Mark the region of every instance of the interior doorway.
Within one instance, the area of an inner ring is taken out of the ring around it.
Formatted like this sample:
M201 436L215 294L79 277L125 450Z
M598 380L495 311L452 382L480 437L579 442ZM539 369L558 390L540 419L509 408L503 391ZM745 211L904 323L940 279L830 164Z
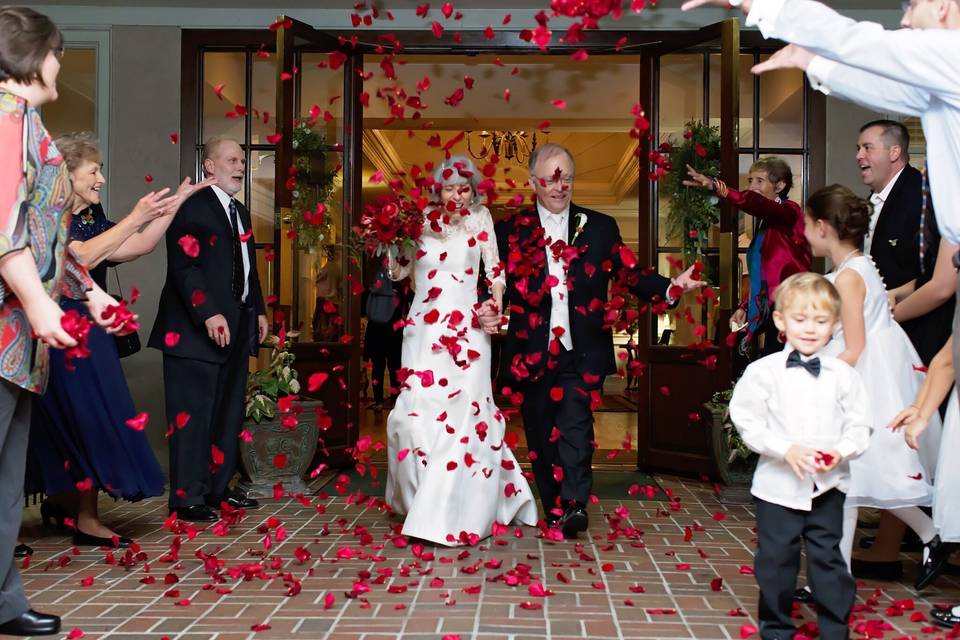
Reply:
M823 148L810 142L823 138L823 105L798 77L759 81L744 70L774 46L748 34L733 39L735 19L695 31L596 32L585 43L556 43L547 54L512 31L497 32L491 40L479 32L464 31L457 42L440 42L428 32L404 33L402 54L393 59L386 50L393 35L370 30L357 43L281 16L277 31L186 30L183 35L182 164L185 175L196 171L202 139L227 128L241 140L251 169L244 195L252 210L264 291L274 295L289 324L302 331L295 346L301 378L322 370L344 380L343 386L325 385L323 399L335 414L329 437L340 460L349 461L349 450L363 431L381 439L385 412L368 411L370 388L362 361L360 291L371 274L352 265L341 245L366 203L385 190L387 179L407 180L411 167L442 158L443 149L476 157L497 143L501 159L496 176L500 196L491 208L496 216L510 198L528 199L524 149L548 140L569 146L578 160L575 201L617 217L623 238L643 263L661 267L675 246L660 232L664 200L647 178L647 153L675 130L680 118L700 118L721 126L724 181L742 186L742 163L770 150L793 156L805 191L822 183ZM696 357L671 318L646 319L635 337L637 359L650 365L639 381L613 376L606 381L596 463L617 462L684 473L707 473L706 426L689 423L688 417L713 391L729 385L729 373L689 365ZM291 162L292 123L316 111L323 140L324 171L337 173L329 199L333 246L312 250L296 241L290 193L285 187ZM707 247L725 310L735 303L738 262L737 228L749 239L751 221L727 211ZM635 104L642 104L652 127L648 135L630 139ZM398 110L376 97L401 86L408 88ZM317 309L334 308L336 325L316 325ZM616 336L618 362L625 363L627 335ZM729 72L739 60L739 92L735 92ZM391 61L396 78L387 81L383 65ZM658 386L668 386L683 393L658 394ZM739 110L731 110L730 94L739 97ZM430 105L420 110L413 96ZM431 84L417 96L416 85ZM784 141L787 132L802 142ZM723 323L717 312L709 320Z
M490 53L475 55L424 54L404 56L405 64L397 66L395 81L376 74L364 84L371 101L364 111L362 142L362 206L391 191L388 179L403 179L405 191L413 188L414 168L442 161L446 152L471 158L479 168L498 155L497 171L498 199L488 205L496 221L517 209L517 203L531 204L527 162L532 149L548 141L568 147L577 161L573 200L578 204L616 217L624 241L637 251L640 219L637 213L640 172L636 139L629 134L635 120L630 110L640 101L639 55L592 55L586 61L553 55L499 55ZM597 462L636 466L637 398L633 380L626 380L628 334L614 335L621 373L605 380L602 405L596 413ZM412 87L430 85L422 121L399 120L385 97L395 86ZM385 425L391 402L375 403L370 376L361 399L361 436L369 434L375 441L386 441ZM520 459L524 459L525 439L519 417L512 418L509 427L519 435ZM496 398L501 409L511 409L509 397ZM369 284L373 274L365 273L365 284Z

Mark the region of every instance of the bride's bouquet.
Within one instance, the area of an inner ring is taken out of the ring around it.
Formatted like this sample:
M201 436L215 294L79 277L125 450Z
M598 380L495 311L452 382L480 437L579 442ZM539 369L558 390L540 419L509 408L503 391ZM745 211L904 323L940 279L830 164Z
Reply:
M404 251L414 252L423 231L424 222L422 212L415 202L401 198L394 194L378 196L375 201L367 205L361 217L360 225L354 229L359 246L371 256L384 256L395 259Z

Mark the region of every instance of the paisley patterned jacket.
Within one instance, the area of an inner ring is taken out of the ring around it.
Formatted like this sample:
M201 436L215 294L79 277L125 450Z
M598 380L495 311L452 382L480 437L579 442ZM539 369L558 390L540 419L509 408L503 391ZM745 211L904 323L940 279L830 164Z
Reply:
M86 269L67 246L72 195L65 162L42 123L38 112L19 97L0 90L0 183L0 258L14 251L31 250L45 291L56 301L63 295L83 300L92 283ZM48 346L33 338L24 308L0 278L0 378L35 393L43 393L48 375Z

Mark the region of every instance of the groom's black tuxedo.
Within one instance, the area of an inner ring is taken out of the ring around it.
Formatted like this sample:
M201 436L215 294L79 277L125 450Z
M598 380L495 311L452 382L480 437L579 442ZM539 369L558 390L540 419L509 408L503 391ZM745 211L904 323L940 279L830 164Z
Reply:
M549 346L554 337L550 326L552 301L544 231L536 208L521 212L495 225L499 254L506 271L504 306L510 313L509 329L500 355L500 382L524 394L521 409L537 486L545 512L588 503L592 486L593 420L590 405L592 393L599 392L604 377L616 371L611 328L604 328L604 308L611 279L619 277L637 296L652 302L662 302L670 284L669 278L634 267L625 267L619 249L622 243L617 223L611 216L570 204L567 242L572 242L579 255L569 260L567 275L569 315L572 351L555 344L552 355ZM579 219L586 216L581 232L576 234Z
M506 267L507 286L503 305L510 311L510 323L500 359L500 382L526 382L543 374L547 359L551 329L549 325L552 301L547 280L547 251L537 208L533 208L515 215L495 225L500 258ZM586 221L574 244L585 252L571 262L567 273L569 316L575 366L580 373L604 376L614 373L616 369L611 328L604 328L603 305L608 299L608 287L611 279L621 273L623 266L618 248L622 241L616 221L610 216L571 204L568 219L568 242L573 240L579 215L586 215ZM670 282L668 278L634 268L627 270L627 282L638 297L654 302L662 301ZM524 368L530 377L522 374Z

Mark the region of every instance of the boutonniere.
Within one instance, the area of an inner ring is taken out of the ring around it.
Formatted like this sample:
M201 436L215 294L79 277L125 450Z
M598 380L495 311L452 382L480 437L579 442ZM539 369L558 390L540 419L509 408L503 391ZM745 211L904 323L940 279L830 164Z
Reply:
M576 225L574 234L570 244L575 244L578 238L586 224L587 220L587 213L579 212L576 217Z
M891 239L887 241L889 242L889 243L892 247L896 247L897 245L898 239Z

